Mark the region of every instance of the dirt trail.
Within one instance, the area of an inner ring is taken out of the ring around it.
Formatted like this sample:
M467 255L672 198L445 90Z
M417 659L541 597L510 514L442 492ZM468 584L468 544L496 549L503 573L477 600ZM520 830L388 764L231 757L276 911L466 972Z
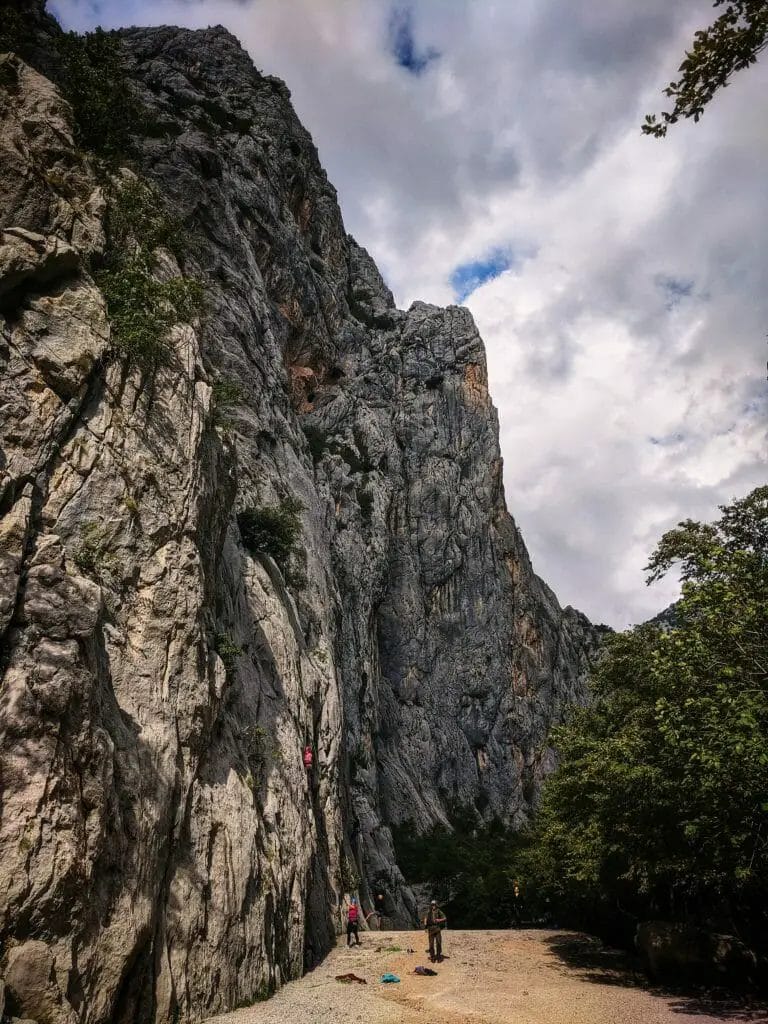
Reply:
M649 991L618 955L573 932L523 931L447 931L445 959L441 964L429 965L423 932L364 932L362 947L349 950L339 945L314 972L282 989L270 1001L210 1019L209 1024L393 1024L636 1024L707 1024L711 1022L744 1022L768 1024L768 1011L725 1002L711 1002L704 998L674 997ZM338 983L334 976L351 972L366 979L367 985ZM439 972L435 978L414 976L415 965L433 966ZM401 977L400 984L380 984L380 977L386 970ZM400 947L402 951L383 951L388 947ZM409 947L417 951L411 955L404 951Z

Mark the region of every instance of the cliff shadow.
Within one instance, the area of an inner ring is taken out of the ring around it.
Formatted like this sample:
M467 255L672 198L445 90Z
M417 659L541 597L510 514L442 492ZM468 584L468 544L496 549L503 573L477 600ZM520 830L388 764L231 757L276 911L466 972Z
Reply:
M546 944L562 966L577 974L581 980L596 984L643 989L654 995L668 1000L670 1010L676 1013L707 1017L723 1021L768 1024L768 1009L753 996L726 991L714 986L698 989L680 986L660 986L653 984L643 970L639 956L626 951L606 946L598 938L578 933L565 932L545 938Z

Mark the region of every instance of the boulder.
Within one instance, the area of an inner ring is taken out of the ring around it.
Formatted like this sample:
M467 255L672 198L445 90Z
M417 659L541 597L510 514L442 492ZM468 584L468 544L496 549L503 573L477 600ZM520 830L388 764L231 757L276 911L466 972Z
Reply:
M6 957L5 980L9 1002L27 1018L32 1018L40 1024L75 1024L75 1016L62 994L57 981L54 956L46 944L38 940L30 940L10 949Z

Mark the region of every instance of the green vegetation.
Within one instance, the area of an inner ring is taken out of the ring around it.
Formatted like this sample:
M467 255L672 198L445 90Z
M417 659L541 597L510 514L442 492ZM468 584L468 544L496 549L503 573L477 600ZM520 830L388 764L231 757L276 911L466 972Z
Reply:
M546 918L591 929L615 940L631 942L637 920L657 918L699 924L718 932L733 932L758 949L768 948L768 487L762 487L721 510L721 518L712 525L686 521L663 537L649 564L649 582L680 566L683 594L668 622L649 623L609 638L592 677L592 704L578 710L550 737L561 758L558 770L547 781L532 829L518 834L493 823L480 826L471 814L457 815L450 829L437 827L420 836L412 822L393 830L398 861L408 882L430 882L454 924L470 927L506 926L515 916L514 881L520 882L523 919Z
M109 543L108 533L103 525L97 522L87 522L81 527L80 542L73 554L74 563L80 571L99 580L104 571L112 569L113 559L108 553Z
M30 39L28 20L21 11L13 8L9 3L2 8L2 16L0 20L0 53L14 52L23 57L28 50Z
M263 776L264 770L271 766L277 766L283 763L283 755L277 739L260 724L249 726L245 731L249 769L245 784L249 784L249 788L254 789L256 780ZM247 781L248 775L252 776L250 785Z
M265 506L243 510L237 517L238 524L245 547L254 554L262 553L271 556L279 565L284 566L293 551L301 529L300 512L304 510L302 504L291 497L278 506Z
M414 822L407 822L392 830L398 863L408 883L430 883L434 895L445 911L452 926L472 928L506 928L513 922L520 907L516 907L514 885L518 879L529 876L530 839L527 835L516 832L496 821L481 825L473 814L463 812L454 816L451 828L436 825L420 835ZM537 908L529 904L525 914L538 914Z
M127 359L151 371L168 358L169 350L168 333L175 324L192 321L203 307L203 289L198 281L179 277L162 281L153 276L156 250L162 246L181 256L182 234L179 221L169 215L158 192L145 182L135 179L116 187L110 198L106 224L108 245L103 266L95 277L105 296L114 346Z
M764 943L768 936L768 615L768 486L727 507L713 526L687 521L664 536L651 560L649 582L680 564L684 595L676 606L674 628L649 623L613 637L593 679L594 701L554 733L561 765L546 785L538 819L536 840L539 883L558 902L585 918L598 903L621 907L636 915L717 923L719 931L734 928Z
M242 398L242 389L240 384L227 378L221 378L213 384L212 391L214 400L217 405L227 406L237 404Z
M180 221L169 214L158 192L143 181L131 180L110 189L107 219L107 248L104 263L95 276L106 300L115 350L145 369L153 369L169 355L168 333L175 324L190 321L202 311L203 290L199 282L182 277L161 281L154 276L156 250L164 246L180 259L184 248ZM73 108L75 140L79 148L102 158L96 165L105 179L111 166L131 152L133 136L155 130L126 71L124 48L118 34L97 29L89 34L53 33L45 39L47 62L45 67ZM34 62L38 44L27 28L24 15L13 9L4 12L0 36L0 49L11 49Z
M647 115L641 130L646 134L659 137L666 135L669 125L686 118L700 119L706 106L718 90L725 87L733 74L755 63L759 54L768 46L768 0L714 0L713 6L722 10L710 27L695 33L693 44L679 68L682 75L678 81L672 81L663 93L674 102L673 109L658 115Z
M110 244L122 246L139 243L145 251L150 253L161 247L168 249L179 259L184 256L185 242L183 223L179 218L170 214L162 197L153 186L139 178L129 178L120 183L111 193L107 219L107 230Z
M354 861L345 854L342 854L340 867L341 875L341 887L343 892L352 893L356 892L360 884L360 878Z
M73 109L75 125L75 140L81 148L90 150L108 159L115 158L131 150L131 137L143 130L146 112L126 72L122 45L117 34L97 28L94 32L79 35L73 32L64 33L53 39L61 62L61 72L58 83Z
M192 320L202 306L202 288L198 282L177 278L162 282L152 276L150 261L142 251L122 258L108 270L99 271L97 281L104 294L112 330L112 340L117 350L127 359L146 369L152 369L167 360L169 352L168 333L175 324Z
M40 69L54 80L72 107L75 139L78 146L110 161L130 153L132 146L132 136L147 132L148 115L126 71L124 50L118 34L98 29L82 35L72 32L51 33L45 40L46 66ZM12 51L35 66L40 52L40 42L29 28L28 15L9 6L3 9L0 27L0 52Z
M212 384L213 411L213 418L216 425L226 429L231 428L231 419L226 411L242 402L242 388L238 382L222 376Z
M237 659L242 655L243 651L241 647L236 644L229 633L216 633L214 643L214 649L221 659L224 665L226 673L228 679L232 677L236 670L237 664Z

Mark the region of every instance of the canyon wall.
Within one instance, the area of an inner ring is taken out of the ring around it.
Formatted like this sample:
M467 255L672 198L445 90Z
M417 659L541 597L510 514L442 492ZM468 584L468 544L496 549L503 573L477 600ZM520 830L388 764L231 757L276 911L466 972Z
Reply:
M337 199L282 81L260 73L226 30L134 29L120 33L126 70L147 117L127 156L107 163L78 146L72 109L55 83L57 27L38 10L39 32L31 55L0 57L0 287L2 390L0 513L0 672L0 921L8 1010L44 1024L194 1020L261 997L320 958L333 941L344 893L385 887L395 921L407 925L418 909L397 868L389 826L413 819L422 828L472 808L481 817L523 824L553 758L545 737L570 703L580 701L596 631L538 580L505 502L496 413L489 395L484 348L468 310L419 304L399 311L370 256L345 231ZM202 284L203 306L169 328L162 357L147 364L116 343L104 272L120 196L157 197L183 228L183 244L153 243L153 274L159 282L196 281ZM283 548L270 543L270 525L288 530ZM311 773L301 763L306 743L316 751ZM256 541L244 528L249 516L261 525Z

